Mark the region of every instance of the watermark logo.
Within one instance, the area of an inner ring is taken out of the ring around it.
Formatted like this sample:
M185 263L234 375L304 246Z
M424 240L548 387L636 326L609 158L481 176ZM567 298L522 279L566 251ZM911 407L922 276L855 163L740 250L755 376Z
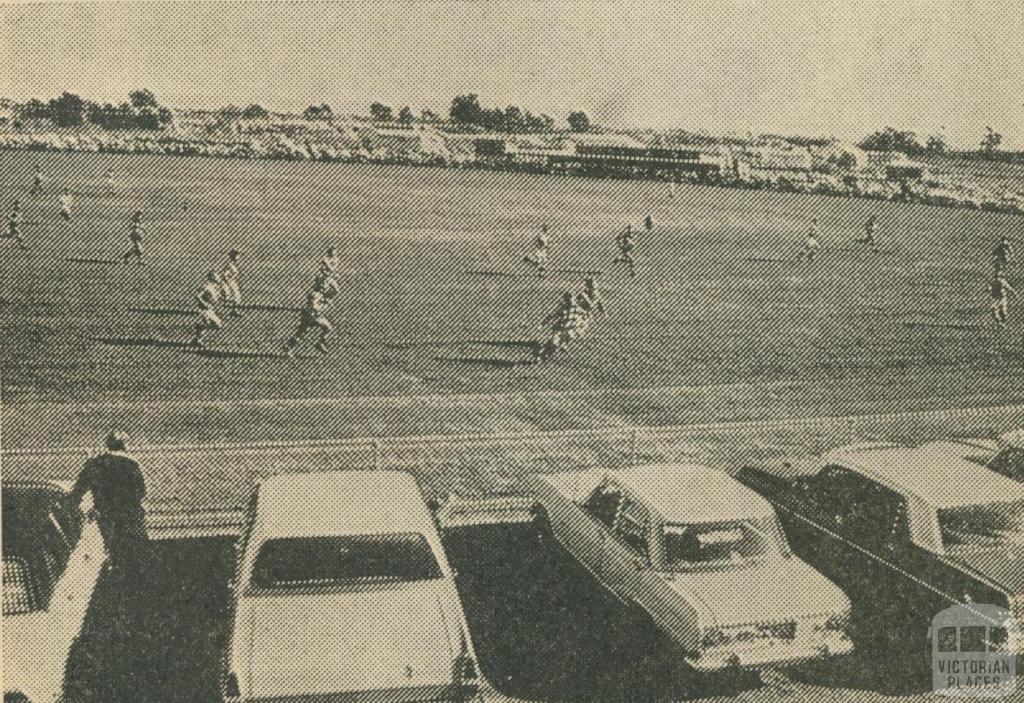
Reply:
M999 698L1014 693L1016 653L1019 649L1020 633L1016 622L1009 611L999 606L973 603L953 606L940 612L933 618L930 633L932 652L933 691L942 695L965 698Z

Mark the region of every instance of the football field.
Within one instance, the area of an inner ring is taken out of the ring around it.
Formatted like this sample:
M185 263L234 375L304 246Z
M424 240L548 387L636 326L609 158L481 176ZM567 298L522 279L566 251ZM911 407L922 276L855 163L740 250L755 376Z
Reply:
M1018 403L1024 398L1019 301L1012 301L1010 329L999 330L988 320L989 253L1001 233L1024 239L1024 219L1002 214L772 192L683 186L671 201L663 184L435 168L62 153L0 152L0 205L22 200L28 253L0 241L4 446L80 445L114 424L146 442L304 438L652 425ZM596 270L608 313L566 354L543 366L526 363L564 289L579 290L586 270ZM329 244L337 245L345 274L328 315L337 327L328 356L320 356L306 339L294 360L281 354L322 255ZM243 302L252 307L209 338L210 350L201 354L185 347L196 318L194 298L206 272L221 265L229 248L239 249ZM651 214L656 227L638 237L636 279L613 265L616 231ZM551 273L541 280L521 262L541 224L551 229ZM133 210L144 212L146 266L122 265ZM812 217L820 218L822 251L812 264L795 261ZM879 216L880 255L853 244L869 214ZM74 198L72 223L59 219L57 195L66 185ZM46 193L32 197L27 190L37 162L46 176ZM1017 267L1011 262L1010 282L1020 285ZM108 190L104 173L114 172L115 187Z

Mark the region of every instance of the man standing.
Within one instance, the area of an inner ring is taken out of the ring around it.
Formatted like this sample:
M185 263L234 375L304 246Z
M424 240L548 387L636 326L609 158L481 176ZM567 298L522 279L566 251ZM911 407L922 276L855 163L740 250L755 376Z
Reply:
M130 259L134 257L138 265L143 265L143 250L142 243L143 237L146 231L142 224L142 210L136 210L132 217L129 234L129 238L131 243L131 248L122 255L123 263L127 264Z
M818 218L812 218L810 227L798 256L798 261L802 261L813 262L820 247L819 242L819 233Z
M1004 235L997 244L992 253L993 260L994 272L998 274L1006 272L1010 261L1013 255L1013 248L1008 236Z
M631 276L636 276L636 260L632 253L636 246L634 233L630 224L627 224L625 229L620 232L616 237L616 244L620 253L614 260L615 264L623 263L627 265Z
M877 217L872 214L865 223L864 228L864 236L857 241L859 242L868 245L874 253L878 253L879 249L877 243L876 235L877 227Z
M546 276L546 270L549 254L548 229L546 224L542 224L541 229L532 244L532 253L523 257L523 262L534 266L540 277Z
M991 308L993 317L996 322L1001 328L1005 328L1007 325L1009 306L1009 295L1019 297L1019 293L1008 283L1003 272L999 271L992 280L989 285L989 290L992 301Z
M202 338L207 331L223 328L223 322L217 313L217 307L221 300L223 288L223 282L220 275L215 271L209 271L206 281L196 296L199 314L194 330L194 334L190 342L190 346L201 348L206 346Z
M7 226L3 238L14 240L18 247L23 250L27 249L21 229L23 219L19 200L15 200L7 219Z
M72 489L71 496L79 502L86 492L91 492L98 525L110 560L111 568L136 570L144 566L144 558L148 545L142 501L146 492L145 482L138 463L126 453L127 435L118 431L112 431L105 438L105 452L86 461Z
M59 213L60 217L66 222L70 222L72 218L71 210L73 203L73 199L71 194L69 188L65 187L58 199L60 208Z

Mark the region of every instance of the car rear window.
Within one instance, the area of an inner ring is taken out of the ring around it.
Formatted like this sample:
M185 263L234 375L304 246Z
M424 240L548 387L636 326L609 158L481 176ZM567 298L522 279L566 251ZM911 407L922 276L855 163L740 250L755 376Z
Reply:
M36 609L36 601L27 563L23 559L12 557L8 558L4 557L3 562L3 615L7 616L28 613Z
M676 571L689 571L736 566L744 566L767 556L786 552L782 535L774 519L682 524L666 524L664 528L666 561L670 569Z
M443 575L428 543L422 534L404 533L403 534L273 539L265 542L260 549L253 566L252 585L258 589L285 589L368 583L410 582L437 579Z
M942 509L938 510L938 520L943 543L946 548L987 548L1004 546L1010 544L1021 544L1024 540L1024 502L1010 502L973 505Z

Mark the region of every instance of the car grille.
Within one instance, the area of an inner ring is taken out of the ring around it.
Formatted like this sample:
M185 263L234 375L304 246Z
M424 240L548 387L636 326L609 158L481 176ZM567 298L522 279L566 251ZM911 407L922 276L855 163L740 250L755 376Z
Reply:
M794 640L796 633L796 621L788 621L786 622L776 623L761 625L759 627L760 632L765 636L781 640Z

